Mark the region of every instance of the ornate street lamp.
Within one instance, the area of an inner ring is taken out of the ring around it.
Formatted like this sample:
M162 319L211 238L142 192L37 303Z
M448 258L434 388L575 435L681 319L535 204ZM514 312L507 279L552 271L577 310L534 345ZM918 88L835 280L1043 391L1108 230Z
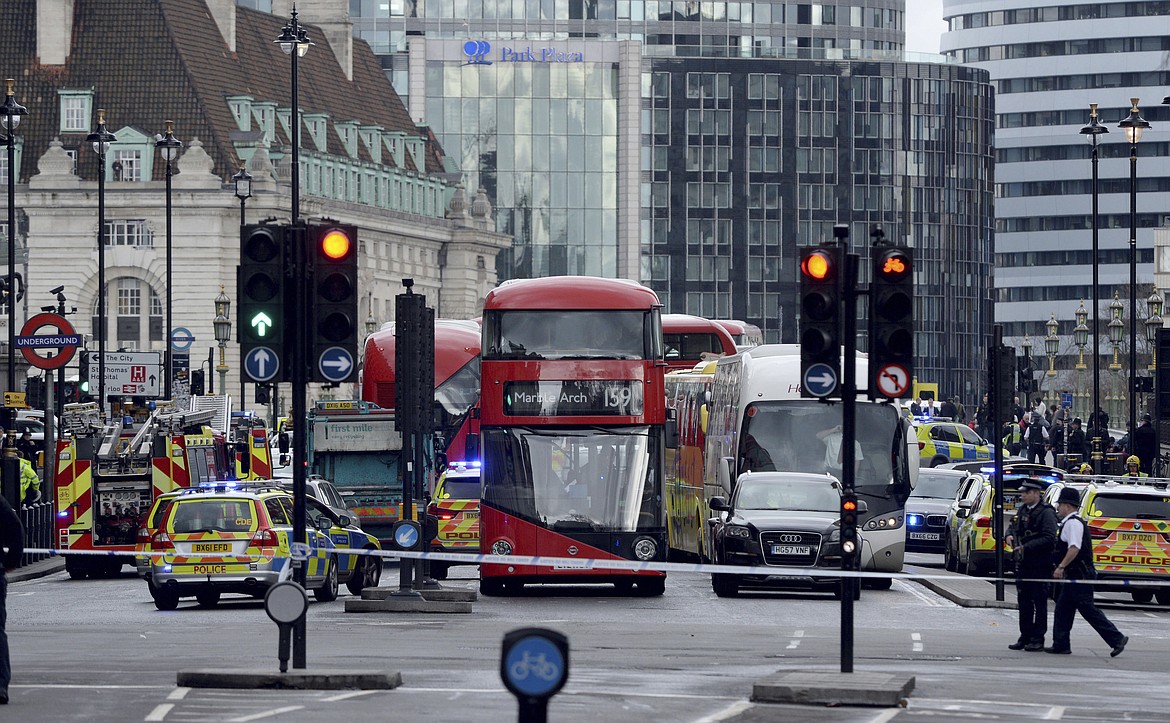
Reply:
M164 378L164 396L168 401L171 397L172 375L172 336L173 322L172 318L173 300L172 251L172 185L173 165L182 147L182 142L175 138L173 131L173 121L165 120L165 134L157 135L155 146L160 152L165 162L165 210L166 246L165 250L166 266L166 336Z
M1131 98L1131 110L1129 115L1117 125L1123 130L1130 145L1130 237L1129 241L1130 291L1131 295L1130 312L1130 369L1128 389L1129 397L1129 430L1135 430L1137 426L1136 417L1136 406L1137 398L1136 389L1137 377L1136 373L1137 307L1137 247L1136 243L1137 225L1137 145L1141 138L1144 130L1150 127L1150 123L1141 116L1138 106L1139 98Z
M17 290L15 284L15 188L17 174L15 160L16 139L15 132L24 116L28 115L27 108L14 101L14 79L5 79L6 91L4 103L0 108L0 124L5 132L4 141L7 151L7 197L8 211L7 222L8 268L6 279L8 331L7 368L6 390L15 392L16 302ZM22 502L20 490L16 443L15 407L5 409L5 425L8 430L4 440L3 463L3 491L13 495L10 501L18 511Z
M220 291L214 300L215 316L213 320L214 335L219 349L219 362L216 369L219 379L220 388L226 394L226 376L228 369L225 357L225 347L230 338L231 324L229 316L230 300L226 295L222 285Z
M246 199L252 197L252 181L253 177L248 172L244 163L242 161L238 172L232 176L234 184L234 190L235 196L240 200L240 223L242 227L246 222L245 209L245 205Z
M1162 327L1163 321L1161 314L1163 306L1163 298L1156 288L1147 299L1148 315L1145 322L1146 330L1146 337L1151 349L1151 361L1147 368L1152 372L1156 370L1157 339L1158 329Z
M1122 368L1118 359L1118 349L1124 337L1124 324L1122 320L1122 314L1125 306L1120 301L1117 293L1115 290L1115 297L1109 306L1111 315L1111 319L1108 325L1108 333L1110 341L1113 347L1113 358L1112 362L1109 366L1110 370L1116 371Z
M290 139L292 147L292 175L291 179L292 209L292 221L294 225L299 223L299 120L298 93L298 59L306 54L313 44L309 39L306 30L299 24L297 11L293 8L290 23L284 26L280 35L275 41L284 53L291 57L291 102Z
M1086 324L1088 312L1085 308L1082 300L1079 307L1074 313L1077 323L1074 329L1074 342L1079 350L1079 356L1078 361L1075 367L1078 370L1083 370L1087 368L1084 359L1084 349L1087 343L1088 339L1089 330Z
M1093 378L1092 418L1097 419L1100 408L1100 346L1099 333L1100 329L1099 266L1099 215L1098 170L1099 161L1098 146L1098 136L1108 133L1108 128L1099 122L1096 103L1090 103L1090 123L1080 130L1081 134L1086 136L1091 145L1091 160L1092 174L1091 178L1092 212L1091 216L1092 234L1092 302L1093 316L1092 339ZM1095 472L1100 473L1102 454L1101 433L1094 433L1092 443L1092 455ZM1099 429L1100 425L1095 423L1093 430Z
M112 143L118 139L106 129L105 109L97 109L98 121L97 129L86 136L98 158L98 282L98 330L98 373L99 377L98 388L99 407L104 420L106 413L105 382L105 346L108 326L106 319L105 250L106 242L105 195L106 155Z
M1052 377L1056 377L1055 366L1055 359L1059 349L1059 338L1057 335L1059 325L1053 313L1046 324L1046 328L1048 333L1045 339L1045 347L1046 353L1049 359L1049 369L1046 376Z

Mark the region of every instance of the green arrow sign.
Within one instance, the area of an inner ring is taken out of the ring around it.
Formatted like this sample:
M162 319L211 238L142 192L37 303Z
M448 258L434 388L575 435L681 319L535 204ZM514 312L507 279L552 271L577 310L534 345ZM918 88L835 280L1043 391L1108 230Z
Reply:
M266 336L266 331L273 326L273 321L265 312L261 311L252 317L250 325L257 329L257 335L262 338Z

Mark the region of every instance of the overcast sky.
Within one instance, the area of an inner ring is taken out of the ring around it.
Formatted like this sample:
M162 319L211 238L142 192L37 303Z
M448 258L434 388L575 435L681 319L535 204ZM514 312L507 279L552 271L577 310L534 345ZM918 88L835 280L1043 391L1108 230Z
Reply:
M909 0L906 4L906 50L912 52L931 53L938 54L940 49L939 42L941 34L946 30L946 26L942 19L942 0Z

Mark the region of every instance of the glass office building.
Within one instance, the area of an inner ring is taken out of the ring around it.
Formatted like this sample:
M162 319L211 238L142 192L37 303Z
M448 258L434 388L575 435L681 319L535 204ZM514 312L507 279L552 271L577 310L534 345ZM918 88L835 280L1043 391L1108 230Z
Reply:
M830 4L629 0L351 0L354 35L370 43L416 121L430 124L470 189L485 187L495 207L498 230L514 237L514 247L496 259L500 278L582 274L638 278L658 291L669 311L746 320L761 327L770 342L796 342L795 288L798 247L832 239L833 224L849 224L854 248L867 256L871 225L882 225L889 240L916 246L920 259L918 377L971 401L982 387L983 341L990 328L993 100L985 72L952 64L903 62L903 0L862 0Z

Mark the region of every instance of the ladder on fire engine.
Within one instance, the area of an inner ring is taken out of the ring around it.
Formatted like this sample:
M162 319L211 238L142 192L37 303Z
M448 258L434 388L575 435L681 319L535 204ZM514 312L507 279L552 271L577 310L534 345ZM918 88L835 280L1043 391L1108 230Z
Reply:
M214 412L210 410L204 411L174 410L171 405L156 409L125 448L123 455L147 458L152 457L154 440L161 435L178 435L189 429L198 429L213 422Z
M210 411L214 412L210 426L216 431L225 435L229 434L231 418L232 404L230 395L205 395L191 397L191 411Z

